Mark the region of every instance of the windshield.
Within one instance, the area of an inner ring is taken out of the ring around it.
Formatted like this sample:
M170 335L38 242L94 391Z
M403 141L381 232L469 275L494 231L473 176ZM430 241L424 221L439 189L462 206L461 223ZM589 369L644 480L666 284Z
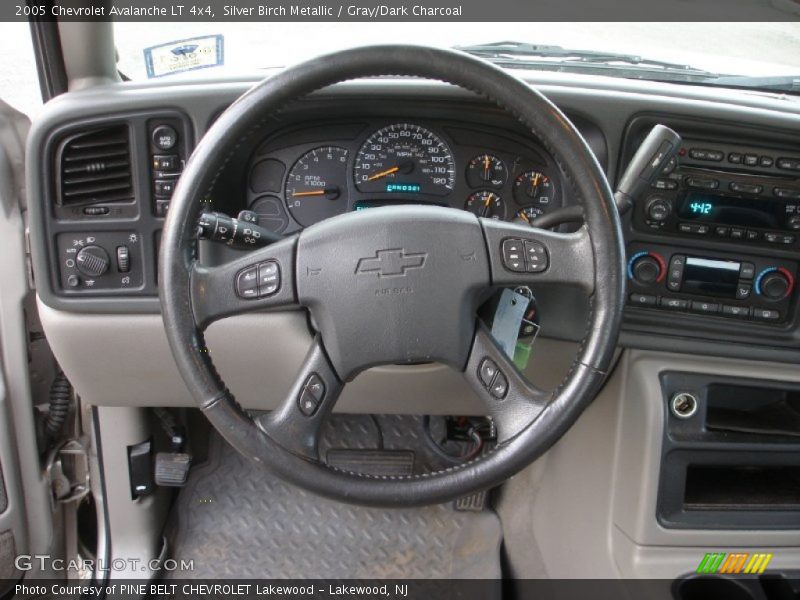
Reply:
M623 77L749 87L800 93L800 23L448 23L445 28L441 23L151 23L114 23L120 71L132 80L153 77L202 77L287 66L334 50L369 44L414 42L460 48L508 67L582 72Z

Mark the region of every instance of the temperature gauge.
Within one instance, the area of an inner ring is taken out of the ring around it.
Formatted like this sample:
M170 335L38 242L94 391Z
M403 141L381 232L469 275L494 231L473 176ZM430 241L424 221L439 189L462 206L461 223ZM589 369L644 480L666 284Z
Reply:
M466 176L468 184L472 187L482 187L489 186L501 188L505 183L508 175L505 164L497 157L489 154L482 154L471 159L467 166Z
M554 202L556 189L548 175L538 171L527 171L518 176L514 183L513 191L515 201L522 206L532 204L546 210Z
M537 218L541 216L545 213L545 210L537 206L530 206L520 210L517 215L520 219L526 223L530 224Z
M501 220L505 218L505 206L500 196L493 192L488 190L482 190L474 193L469 196L465 205L465 209L479 216Z

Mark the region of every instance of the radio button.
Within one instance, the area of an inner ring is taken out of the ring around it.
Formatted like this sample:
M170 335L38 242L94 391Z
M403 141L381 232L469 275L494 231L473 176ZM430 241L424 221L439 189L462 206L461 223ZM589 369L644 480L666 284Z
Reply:
M745 230L740 228L731 228L730 237L733 239L744 239L745 235Z
M774 195L780 198L791 199L800 199L800 189L784 188L779 187L775 187L773 190Z
M752 263L746 262L742 264L740 270L740 279L751 280L755 277L755 265Z
M782 244L789 245L794 243L796 238L793 234L784 234L780 236L779 242Z
M722 305L722 314L726 316L743 318L747 318L750 313L750 308L744 306Z
M677 189L678 185L676 181L669 179L658 179L650 186L654 188L662 190L673 190Z
M759 159L758 155L748 154L747 153L744 157L743 161L745 165L750 166L754 166L758 165Z
M760 234L758 231L754 230L747 230L746 233L746 240L749 241L755 241L759 239Z
M691 301L691 310L695 312L708 313L715 313L719 312L720 305L717 303L698 301Z
M753 308L753 316L755 319L764 320L774 321L780 319L780 314L777 310L771 309Z
M690 176L685 179L686 184L690 187L701 189L717 189L719 185L719 180L701 177Z
M760 166L765 168L769 168L773 166L774 162L774 158L767 156L761 156L760 159Z
M730 163L739 164L742 162L743 158L742 154L738 153L730 153L728 156L728 160Z
M736 291L736 300L743 300L749 298L751 294L752 288L750 284L738 284Z
M629 297L629 303L635 305L650 306L654 306L657 302L657 298L655 295L635 293L631 293Z
M763 186L759 185L746 184L735 182L731 182L729 185L729 189L734 192L752 194L760 194L763 190Z
M660 300L660 306L666 308L674 310L683 310L687 309L689 304L688 300L675 298L666 298L662 297Z
M667 219L672 209L672 205L667 199L660 196L653 196L648 202L645 209L648 218L653 221L662 222Z
M765 232L764 235L764 240L769 243L778 243L780 238L781 237L779 233L775 232Z
M712 161L722 161L724 157L724 153L720 151L711 150L703 149L691 149L689 152L689 156L695 160Z
M797 214L790 217L787 222L788 227L793 230L800 230L800 214Z
M714 230L714 234L718 237L726 237L728 236L730 232L730 228L725 226L717 226Z

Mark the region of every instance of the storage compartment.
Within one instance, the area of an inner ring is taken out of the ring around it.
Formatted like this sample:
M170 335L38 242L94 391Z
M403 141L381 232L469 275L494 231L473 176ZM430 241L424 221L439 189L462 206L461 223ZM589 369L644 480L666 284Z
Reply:
M687 467L684 497L684 507L688 510L800 510L800 465L767 466L721 465L691 465Z
M730 379L721 380L713 375L678 373L666 373L661 376L666 426L664 433L657 513L659 522L666 528L715 529L800 529L800 386L776 382ZM671 408L672 400L678 394L694 396L698 409L688 416L674 413Z

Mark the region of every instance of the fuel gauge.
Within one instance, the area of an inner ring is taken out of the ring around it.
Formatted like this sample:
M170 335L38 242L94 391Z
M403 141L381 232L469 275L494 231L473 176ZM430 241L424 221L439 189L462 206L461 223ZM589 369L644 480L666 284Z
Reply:
M468 164L466 173L467 183L472 187L484 187L488 186L500 188L505 184L508 175L506 167L502 160L495 156L490 154L482 154L471 159Z
M481 217L491 218L501 220L505 218L505 206L500 196L492 191L486 190L480 190L470 195L466 201L465 209Z

